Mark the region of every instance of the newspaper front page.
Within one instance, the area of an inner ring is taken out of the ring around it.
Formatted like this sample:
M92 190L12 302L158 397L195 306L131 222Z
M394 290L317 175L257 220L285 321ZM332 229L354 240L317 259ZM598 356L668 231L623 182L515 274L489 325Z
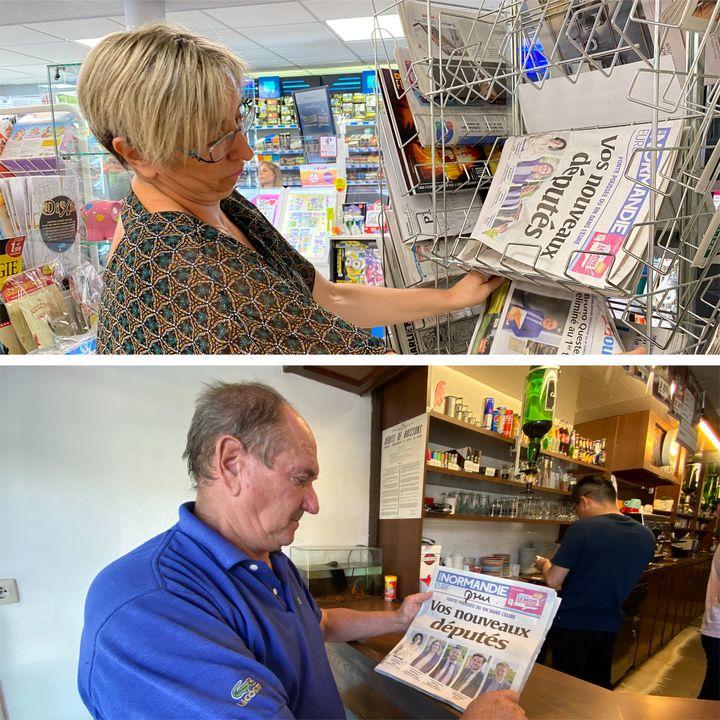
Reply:
M432 598L425 602L401 641L375 669L380 673L396 679L463 710L478 695L496 690L509 689L518 692L522 690L559 606L560 601L554 590L546 587L464 571L441 567L435 571L430 587Z
M580 288L632 291L638 279L652 226L643 224L649 220L650 198L653 188L663 192L667 191L683 128L682 120L660 122L657 138L653 138L651 124L578 131L565 131L509 138L504 147L499 165L472 235L480 245L468 243L464 259L470 262L487 247L532 276L570 280ZM653 156L656 164L654 177L652 172ZM662 197L656 196L658 211Z
M527 283L506 281L490 298L485 314L479 319L468 350L469 354L598 355L608 355L624 352L604 299L590 293L571 293L543 288Z
M500 88L500 83L494 79L501 61L501 53L508 41L507 30L502 17L498 14L481 13L476 9L433 3L429 14L427 0L404 0L397 8L414 66L420 92L426 96L441 88L462 101L474 98L488 100L494 98Z

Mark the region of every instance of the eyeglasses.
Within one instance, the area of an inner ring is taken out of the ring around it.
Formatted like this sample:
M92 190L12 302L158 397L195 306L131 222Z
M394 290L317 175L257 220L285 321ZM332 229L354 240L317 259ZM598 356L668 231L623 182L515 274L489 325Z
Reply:
M245 99L239 107L238 112L240 117L240 121L236 129L229 132L211 144L207 151L207 157L203 157L197 150L185 151L187 155L199 161L207 163L216 163L225 158L230 151L234 143L236 135L239 133L246 135L254 123L255 117L255 107L251 99Z

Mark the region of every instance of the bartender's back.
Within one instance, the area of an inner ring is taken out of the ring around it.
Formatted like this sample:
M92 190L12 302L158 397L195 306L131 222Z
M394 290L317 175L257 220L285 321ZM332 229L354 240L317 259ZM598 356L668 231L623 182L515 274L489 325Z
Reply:
M640 578L654 554L655 538L650 530L634 519L616 512L579 519L569 527L561 546L552 561L554 565L569 569L560 593L562 600L555 622L556 626L570 629L618 631L622 623L622 605Z

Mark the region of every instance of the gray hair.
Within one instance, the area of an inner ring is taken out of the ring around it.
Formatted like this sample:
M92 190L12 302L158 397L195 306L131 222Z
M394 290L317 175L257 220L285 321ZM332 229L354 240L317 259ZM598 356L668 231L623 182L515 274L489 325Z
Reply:
M167 23L152 23L135 30L110 34L89 52L80 70L77 86L79 106L92 132L102 145L125 164L111 146L115 136L124 139L145 160L163 167L170 165L178 148L201 150L222 134L223 123L227 121L233 89L241 96L246 65L226 46Z
M187 435L187 444L182 458L187 461L188 470L195 488L211 482L209 466L215 451L215 443L220 436L227 435L235 437L242 442L246 450L268 467L272 467L277 454L282 448L281 434L284 411L292 406L279 394L268 386L258 382L228 383L218 381L208 384L197 399L195 410Z

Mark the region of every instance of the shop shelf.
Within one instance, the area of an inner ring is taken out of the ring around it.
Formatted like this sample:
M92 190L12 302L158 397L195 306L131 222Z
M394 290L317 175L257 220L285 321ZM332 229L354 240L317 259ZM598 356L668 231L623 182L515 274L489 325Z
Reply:
M500 434L460 420L448 416L442 413L432 410L427 413L430 419L456 426L485 437L491 438L500 442L511 445L515 445L515 439L506 437Z
M526 488L526 483L471 472L461 471L457 471L449 468L441 467L430 464L426 464L426 472L431 473L478 482L487 483L503 488L511 489L521 492L525 492ZM533 486L532 493L538 492L563 496L569 496L570 492L559 489L537 486Z
M556 525L568 525L573 521L567 520L547 519L543 519L516 517L501 517L483 516L459 514L448 514L424 512L422 516L425 519L435 519L445 521L452 521L491 522L533 524Z

